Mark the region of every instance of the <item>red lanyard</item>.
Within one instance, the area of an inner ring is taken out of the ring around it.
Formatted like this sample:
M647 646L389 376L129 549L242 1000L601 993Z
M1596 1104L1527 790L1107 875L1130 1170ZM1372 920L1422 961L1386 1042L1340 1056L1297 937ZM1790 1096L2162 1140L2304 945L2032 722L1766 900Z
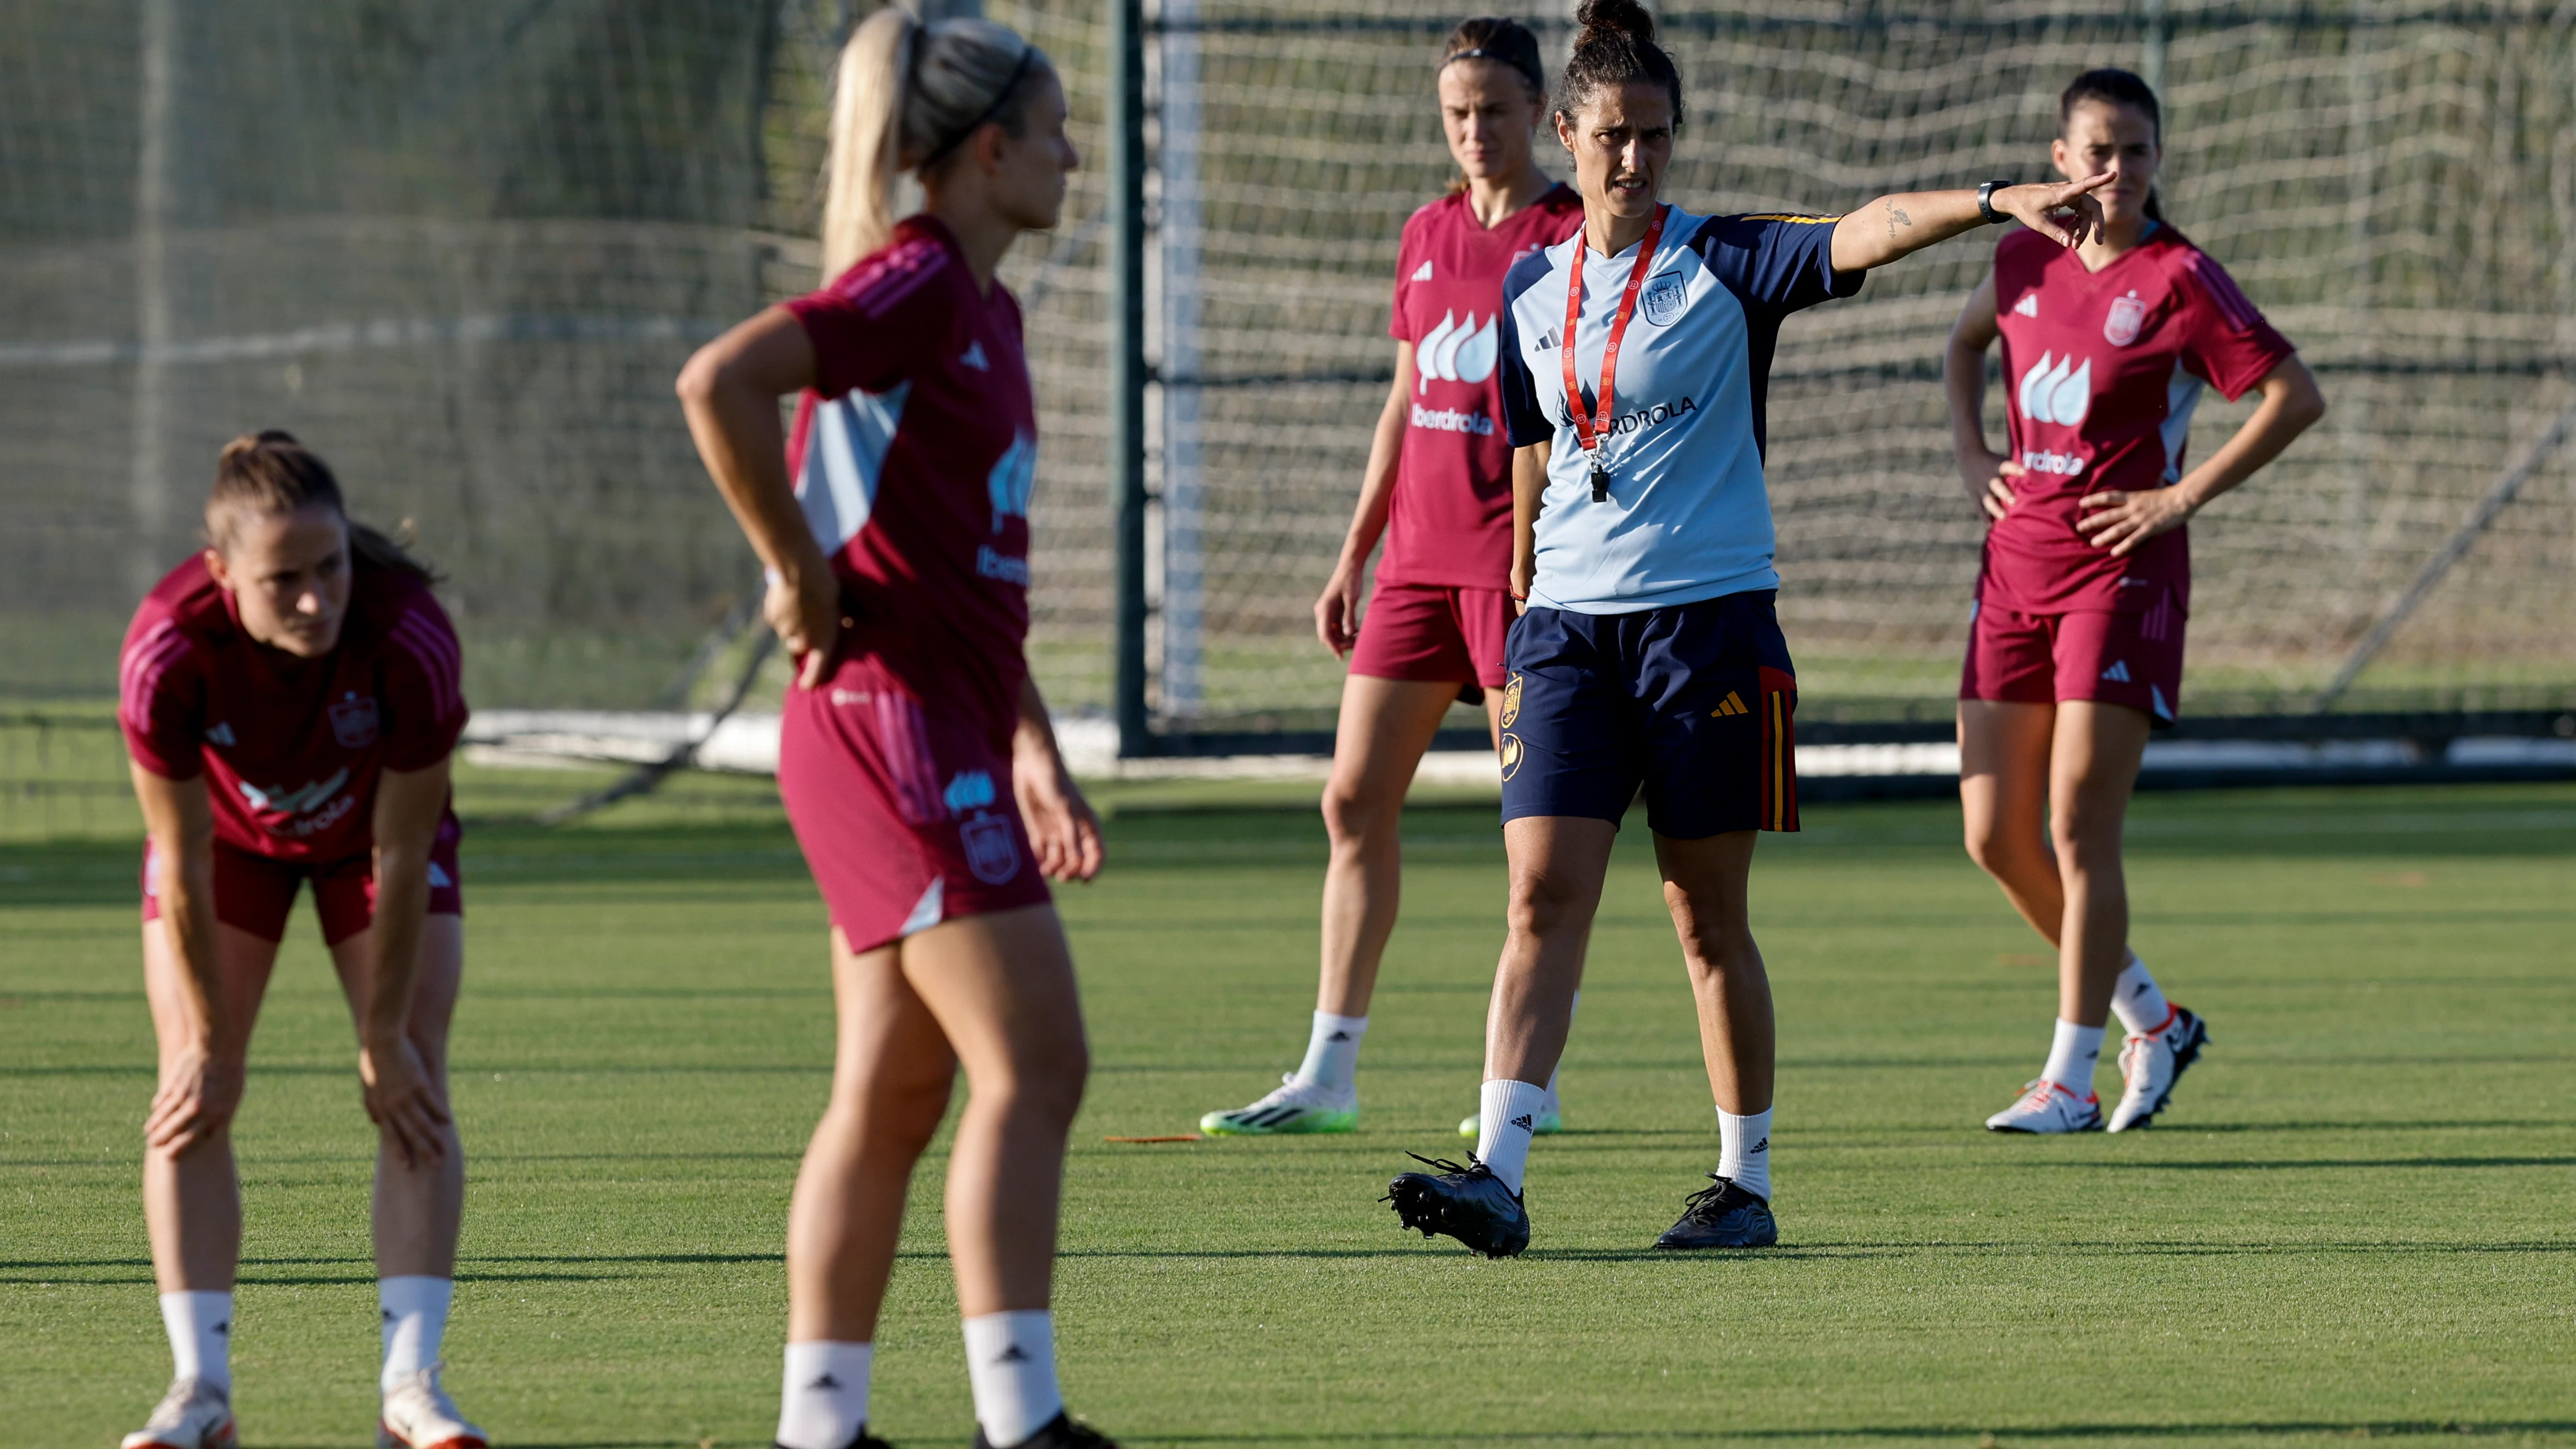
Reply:
M1606 345L1597 406L1597 419L1588 416L1581 399L1577 377L1576 338L1583 292L1584 271L1588 261L1588 237L1579 233L1568 284L1567 319L1560 349L1566 398L1574 419L1579 446L1595 456L1590 478L1594 501L1606 501L1609 475L1599 460L1599 443L1610 431L1615 417L1614 394L1615 371L1621 345L1643 284L1651 270L1668 209L1659 205L1644 237L1614 316Z

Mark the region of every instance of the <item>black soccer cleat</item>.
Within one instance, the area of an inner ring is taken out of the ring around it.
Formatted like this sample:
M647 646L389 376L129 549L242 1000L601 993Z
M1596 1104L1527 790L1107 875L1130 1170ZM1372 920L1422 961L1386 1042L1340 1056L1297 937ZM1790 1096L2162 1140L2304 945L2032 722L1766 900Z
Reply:
M1680 1219L1653 1244L1658 1249L1686 1250L1771 1247L1778 1242L1777 1224L1766 1199L1736 1185L1732 1180L1711 1172L1712 1186L1685 1197L1686 1208Z
M843 1449L893 1449L890 1443L868 1433L863 1424L852 1439ZM773 1449L787 1449L784 1445L773 1441Z
M1069 1412L1061 1412L1014 1449L1120 1449L1115 1442L1100 1432L1071 1419ZM994 1449L980 1425L973 1441L973 1449Z
M1393 1178L1383 1201L1391 1203L1404 1228L1419 1230L1426 1238L1445 1233L1489 1258L1514 1257L1527 1247L1531 1232L1530 1220L1520 1195L1510 1192L1480 1160L1465 1165L1407 1154L1440 1173L1408 1172Z

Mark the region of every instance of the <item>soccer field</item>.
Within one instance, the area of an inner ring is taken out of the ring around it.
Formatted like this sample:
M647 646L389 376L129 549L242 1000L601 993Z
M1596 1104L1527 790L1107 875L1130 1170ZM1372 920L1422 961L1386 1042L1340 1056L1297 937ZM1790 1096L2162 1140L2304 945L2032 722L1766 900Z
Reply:
M1058 1330L1071 1405L1130 1444L2225 1443L2445 1433L2576 1444L2576 1012L2576 786L2141 797L2130 831L2137 948L2215 1037L2160 1128L2119 1138L1995 1139L1978 1128L2038 1068L2054 993L2038 944L1960 854L1951 804L1811 807L1805 835L1762 842L1754 898L1781 1019L1777 1251L1722 1257L1649 1251L1717 1150L1687 995L1641 827L1626 833L1608 889L1563 1082L1570 1129L1532 1154L1533 1250L1503 1263L1402 1234L1378 1196L1409 1150L1454 1156L1475 1091L1503 883L1491 806L1417 809L1408 819L1406 901L1362 1063L1363 1131L1344 1138L1117 1146L1103 1136L1187 1131L1203 1110L1250 1101L1297 1059L1311 1003L1321 826L1294 810L1121 810L1104 879L1060 894L1084 975L1097 1067L1070 1161ZM785 1305L780 1249L790 1177L826 1089L830 1044L820 905L777 815L736 791L552 831L490 819L468 836L469 960L453 1087L472 1174L447 1381L503 1446L767 1444ZM167 1368L138 1205L138 1123L152 1087L127 841L0 846L0 1437L12 1445L109 1445L151 1406ZM239 1138L249 1219L234 1362L245 1445L360 1445L371 1428L377 1341L365 1214L371 1135L358 1108L348 1028L308 913L299 914L257 1043ZM874 1427L900 1444L963 1443L973 1430L938 1216L941 1147L922 1168L877 1360ZM467 806L505 814L525 787L481 775Z

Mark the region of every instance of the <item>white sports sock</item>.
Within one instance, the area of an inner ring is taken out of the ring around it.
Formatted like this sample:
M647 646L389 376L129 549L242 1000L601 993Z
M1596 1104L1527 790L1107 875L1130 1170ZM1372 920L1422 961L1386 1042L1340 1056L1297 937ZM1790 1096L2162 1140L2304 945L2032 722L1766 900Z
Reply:
M2105 1033L2105 1027L2083 1027L2060 1019L2055 1022L2052 1046L2041 1076L2080 1095L2093 1093L2095 1071Z
M1479 1139L1475 1155L1512 1193L1520 1194L1536 1115L1545 1101L1546 1089L1535 1084L1507 1079L1496 1079L1483 1082L1480 1095Z
M2170 1004L2141 959L2132 952L2117 982L2113 998L2113 1009L2129 1035L2141 1035L2155 1031L2165 1025L2170 1015Z
M873 1342L807 1341L786 1344L781 1407L776 1442L787 1449L846 1449L867 1421Z
M389 1393L402 1379L436 1365L452 1299L452 1279L409 1275L381 1278L379 1286L382 1350L381 1388Z
M1310 1040L1303 1062L1294 1075L1301 1081L1344 1092L1355 1087L1356 1057L1369 1020L1366 1016L1345 1017L1319 1011L1313 1013Z
M1552 1070L1545 1088L1544 1101L1544 1110L1561 1114L1561 1103L1558 1093L1558 1080L1561 1069L1561 1062L1560 1067ZM1575 1008L1579 1006L1580 992L1576 991L1569 1005L1569 1026Z
M1064 1410L1053 1350L1051 1313L1045 1309L1000 1312L963 1319L963 1328L975 1415L988 1441L998 1449L1008 1449L1027 1440Z
M1731 1114L1721 1107L1716 1109L1721 1137L1721 1155L1717 1172L1744 1190L1768 1200L1772 1193L1770 1178L1770 1142L1772 1109L1745 1115Z
M233 1314L233 1294L228 1291L176 1291L157 1296L174 1359L174 1379L196 1379L221 1386L228 1394L230 1386L229 1343Z

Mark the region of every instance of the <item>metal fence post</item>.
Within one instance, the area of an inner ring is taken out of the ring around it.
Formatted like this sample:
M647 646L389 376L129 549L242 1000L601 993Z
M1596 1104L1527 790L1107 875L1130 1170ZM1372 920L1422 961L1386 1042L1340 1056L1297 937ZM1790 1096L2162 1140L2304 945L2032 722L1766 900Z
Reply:
M1151 747L1146 693L1145 410L1145 167L1142 0L1111 0L1110 200L1113 211L1111 296L1110 419L1109 456L1114 519L1116 568L1115 707L1121 757L1147 754Z

